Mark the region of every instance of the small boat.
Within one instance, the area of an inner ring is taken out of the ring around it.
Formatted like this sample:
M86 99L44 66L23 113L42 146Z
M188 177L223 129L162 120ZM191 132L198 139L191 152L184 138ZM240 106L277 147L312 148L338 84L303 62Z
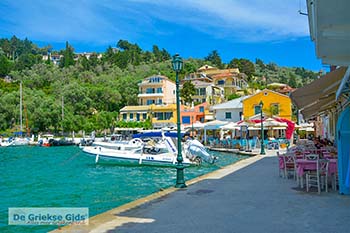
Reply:
M16 137L15 138L11 137L9 139L4 141L0 142L0 146L4 147L15 146L21 146L28 145L30 140L28 138L24 138Z
M169 137L163 136L162 139L156 142L149 143L144 142L139 147L130 149L121 146L120 149L113 149L100 146L89 146L83 147L83 152L95 157L95 163L110 162L121 164L132 164L162 166L173 166L177 164L177 149L173 140ZM183 150L183 165L198 165L202 163L202 161L210 163L214 163L217 158L210 155L199 141L195 140L189 140L184 143Z

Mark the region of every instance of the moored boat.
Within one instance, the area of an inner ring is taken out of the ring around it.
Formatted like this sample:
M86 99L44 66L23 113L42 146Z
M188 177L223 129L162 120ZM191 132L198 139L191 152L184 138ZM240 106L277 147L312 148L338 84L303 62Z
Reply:
M163 136L162 139L156 142L148 143L145 142L137 148L127 149L123 147L116 149L107 148L102 146L91 146L83 147L83 152L95 157L95 163L111 162L119 164L132 164L162 166L174 166L177 162L177 149L172 139L168 137ZM196 140L189 140L184 143L183 150L183 165L199 165L202 161L210 163L215 163L216 158L208 153L200 142Z
M30 140L28 138L24 138L16 137L15 138L11 137L9 139L4 141L0 142L0 146L6 147L13 146L23 146L28 145Z

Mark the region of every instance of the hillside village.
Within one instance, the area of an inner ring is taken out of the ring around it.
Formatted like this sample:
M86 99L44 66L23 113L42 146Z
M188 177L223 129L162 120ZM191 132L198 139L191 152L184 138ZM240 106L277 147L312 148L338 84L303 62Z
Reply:
M67 42L66 48L60 51L54 51L50 46L39 48L27 39L22 41L14 36L10 39L0 39L0 76L0 90L2 94L1 103L0 130L7 134L19 130L19 83L23 82L23 99L26 112L23 117L28 131L35 132L78 132L82 130L88 132L95 131L99 132L116 127L130 127L153 128L176 127L175 74L170 65L171 57L167 51L154 45L152 51L144 51L138 45L122 40L118 41L116 48L110 47L104 53L74 52L74 48ZM260 102L256 98L261 92L264 103L263 112L269 115L282 117L296 121L296 113L288 96L292 91L318 78L322 73L309 71L301 67L280 67L273 62L265 63L257 58L255 63L243 58L234 58L225 65L217 51L213 51L203 59L188 58L184 60L184 68L180 74L181 114L181 124L186 126L198 122L204 123L209 121L218 120L233 122L243 119L248 119L260 111L257 106Z

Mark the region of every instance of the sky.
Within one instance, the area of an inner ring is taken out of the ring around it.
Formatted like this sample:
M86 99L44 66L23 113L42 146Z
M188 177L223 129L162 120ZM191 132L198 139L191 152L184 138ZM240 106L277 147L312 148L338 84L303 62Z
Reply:
M303 67L316 71L327 69L315 55L315 44L310 40L307 16L301 15L298 11L306 12L305 0L180 0L174 1L154 0L12 0L0 0L0 38L9 38L15 35L22 39L27 38L40 46L52 45L55 51L64 48L66 40L73 46L76 52L104 52L108 46L115 47L117 42L121 39L138 44L142 49L151 51L153 45L164 48L172 54L178 53L184 58L205 58L212 50L217 50L223 61L227 63L234 58L245 58L255 62L256 58L262 59L265 63L274 62L280 66L297 67Z

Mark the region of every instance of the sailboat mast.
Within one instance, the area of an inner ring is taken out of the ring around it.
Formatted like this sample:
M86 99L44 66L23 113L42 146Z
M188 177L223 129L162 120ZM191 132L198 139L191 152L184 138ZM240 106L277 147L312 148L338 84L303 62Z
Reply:
M23 126L22 123L23 125L22 118L22 99L23 101L22 96L22 80L20 83L20 132L24 131L23 130Z

